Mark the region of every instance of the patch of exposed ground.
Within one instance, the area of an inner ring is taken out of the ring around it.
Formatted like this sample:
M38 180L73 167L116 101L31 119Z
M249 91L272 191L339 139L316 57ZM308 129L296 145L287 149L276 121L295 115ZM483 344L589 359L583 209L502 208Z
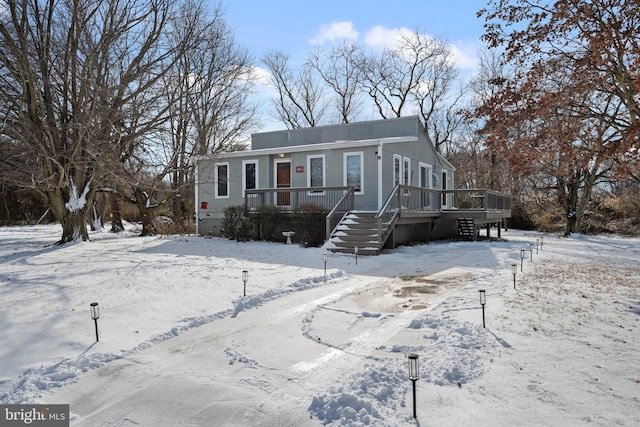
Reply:
M473 273L456 269L450 269L430 275L403 276L387 280L360 292L354 296L356 302L363 310L387 313L396 313L406 310L419 310L428 308L450 292L465 285L474 277Z

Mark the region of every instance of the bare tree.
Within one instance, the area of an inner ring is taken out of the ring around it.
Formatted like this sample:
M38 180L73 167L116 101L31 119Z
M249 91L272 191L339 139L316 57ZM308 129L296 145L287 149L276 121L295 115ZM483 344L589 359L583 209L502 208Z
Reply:
M373 101L378 112L382 118L399 117L405 114L405 110L413 108L421 115L427 125L447 96L452 83L458 76L451 58L451 52L447 43L440 39L424 35L417 30L408 35L403 34L396 45L386 48L379 57L372 55L367 58L362 65L365 75L363 86Z
M363 49L355 43L349 43L345 42L327 52L317 49L309 55L308 64L316 70L324 81L332 90L335 94L335 107L340 123L347 123L357 117L361 110L360 89L363 79L363 71L361 67L364 57Z
M20 144L22 151L11 160L10 166L21 171L20 182L38 192L48 203L55 216L62 224L61 244L78 239L88 239L85 223L87 212L100 185L114 176L113 162L107 161L129 156L135 151L135 145L160 124L165 114L157 108L157 96L150 90L173 65L179 51L184 51L191 41L190 18L185 21L184 37L179 43L167 44L167 32L171 20L182 13L181 4L167 0L137 1L104 0L87 0L72 2L25 0L9 0L4 2L0 25L0 62L1 68L0 101L5 107L0 133Z
M270 73L271 84L277 89L277 97L273 102L276 111L274 118L280 120L289 128L314 127L321 121L327 107L324 102L322 88L319 84L314 74L314 69L307 62L296 74L289 66L289 56L277 51L273 51L266 54L262 59Z
M208 15L205 11L199 11L201 39L182 55L176 63L174 71L166 77L164 86L167 90L167 100L170 110L170 127L162 139L163 151L167 167L160 172L168 177L174 198L174 218L181 218L189 210L184 204L192 190L193 181L191 159L195 155L211 155L219 152L235 150L242 147L250 132L257 130L257 106L249 99L255 82L253 59L246 49L239 46L224 19L224 11L219 3ZM182 29L176 28L177 33Z

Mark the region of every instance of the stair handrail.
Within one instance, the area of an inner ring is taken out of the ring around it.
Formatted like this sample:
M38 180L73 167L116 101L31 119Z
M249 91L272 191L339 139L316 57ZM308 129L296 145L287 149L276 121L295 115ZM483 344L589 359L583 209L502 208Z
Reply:
M324 240L329 240L331 237L331 233L336 225L341 221L348 212L354 209L354 203L355 187L351 185L348 190L344 194L329 213L327 214L325 222L325 233L326 239ZM335 221L334 222L334 218L338 212L342 212L342 215L339 220ZM344 208L339 211L337 210L342 207Z
M382 219L386 213L394 210L391 208L393 200L398 200L398 196L401 186L400 184L396 184L383 205L378 211L376 215L377 223L378 244L382 245L384 244L383 238L384 236L385 241L389 233L387 233L383 236L382 229ZM387 231L390 230L397 220L398 215L400 207L400 203L398 201L398 206L395 210L390 225L387 229Z
M389 209L393 200L396 200L397 194L400 188L400 184L396 184L383 205L378 211L376 215L376 218L381 218Z

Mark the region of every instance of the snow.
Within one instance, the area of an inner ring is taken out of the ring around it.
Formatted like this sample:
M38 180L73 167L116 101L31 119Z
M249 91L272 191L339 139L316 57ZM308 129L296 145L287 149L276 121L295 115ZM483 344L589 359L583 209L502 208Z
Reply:
M69 197L69 201L65 203L66 209L70 212L75 212L85 207L86 205L86 197L90 189L90 182L86 184L83 190L82 194L78 194L78 189L76 185L73 181L70 181L71 190Z
M513 230L503 231L503 241L457 242L447 241L390 250L379 256L360 256L356 266L353 254L329 254L325 277L323 258L326 249L262 242L243 242L194 236L137 236L130 224L125 233L91 232L91 242L51 246L59 240L60 226L0 227L0 403L69 403L72 426L172 425L385 426L426 425L523 426L640 425L640 264L640 238L544 235L544 243L530 258L529 245L543 234ZM420 378L417 382L417 420L413 419L412 391L406 355L419 354ZM90 302L100 303L99 343L89 311ZM527 249L522 274L518 268L514 290L511 263L520 264L520 248ZM478 289L486 289L486 329L483 325ZM249 270L244 298L242 270Z

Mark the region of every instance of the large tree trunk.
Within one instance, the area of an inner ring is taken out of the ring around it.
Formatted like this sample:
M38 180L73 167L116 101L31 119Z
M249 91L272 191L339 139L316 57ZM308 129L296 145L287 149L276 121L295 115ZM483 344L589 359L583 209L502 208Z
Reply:
M565 220L565 226L564 237L568 237L573 232L579 231L576 227L579 222L578 219L577 204L580 181L575 176L565 181L565 190L563 195L565 198L564 202L566 215Z
M56 243L60 245L82 239L82 241L89 241L89 236L86 221L86 214L87 212L86 208L87 207L73 211L67 211L67 214L60 218L60 220L63 230L62 238Z
M90 191L90 185L86 184L81 194L78 193L77 188L73 185L66 187L62 187L68 191L60 189L50 191L47 195L49 199L50 207L56 219L61 223L63 229L62 238L56 243L60 245L78 240L89 241L89 235L86 222L87 214L87 207L93 205L94 192Z
M153 235L153 208L150 207L150 203L149 196L144 190L139 189L135 189L134 192L135 200L135 204L139 211L142 223L142 230L140 236L144 236Z
M114 196L107 196L109 201L110 209L111 228L111 232L120 232L124 230L124 228L121 217L119 209L118 198Z

